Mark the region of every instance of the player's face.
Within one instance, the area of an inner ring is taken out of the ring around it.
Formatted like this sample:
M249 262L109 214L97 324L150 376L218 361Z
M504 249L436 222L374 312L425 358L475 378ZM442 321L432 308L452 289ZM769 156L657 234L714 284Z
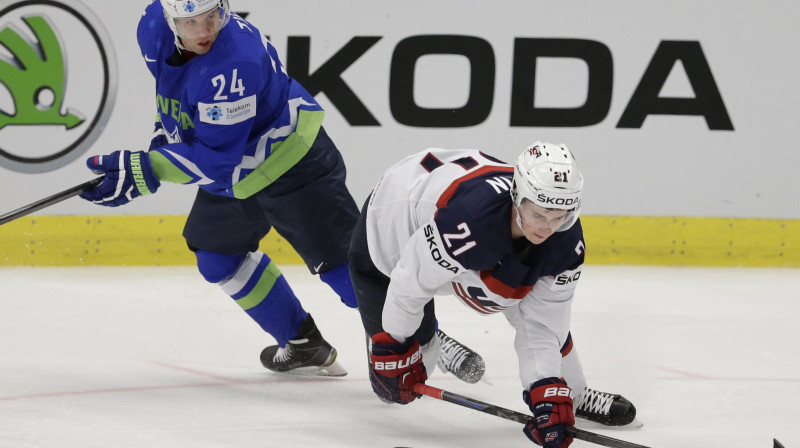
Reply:
M179 36L184 47L188 50L198 54L206 54L211 48L217 37L222 26L222 22L218 8L213 8L212 10L192 17L184 18L176 18L175 23Z
M520 220L523 232L526 238L533 244L541 244L562 226L568 218L570 214L568 210L551 209L547 209L534 204L526 200L519 206L515 208Z

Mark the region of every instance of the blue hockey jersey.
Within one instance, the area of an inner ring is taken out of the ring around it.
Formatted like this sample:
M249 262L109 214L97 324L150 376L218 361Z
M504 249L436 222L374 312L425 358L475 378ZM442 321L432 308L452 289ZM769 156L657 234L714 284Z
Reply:
M175 62L174 35L166 23L160 2L154 0L147 7L139 23L137 36L142 55L156 82L157 121L163 128L169 143L149 152L155 174L160 180L184 184L195 184L211 193L239 198L246 198L267 186L297 163L306 154L316 138L324 113L314 98L298 83L288 76L274 48L256 27L235 14L221 31L208 53L196 56L183 64Z

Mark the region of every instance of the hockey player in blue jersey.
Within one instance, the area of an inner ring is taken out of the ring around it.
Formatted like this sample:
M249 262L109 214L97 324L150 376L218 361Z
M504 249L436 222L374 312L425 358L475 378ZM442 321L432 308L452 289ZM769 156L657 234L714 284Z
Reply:
M523 430L532 441L547 448L565 448L573 441L564 430L575 423L576 416L607 425L627 425L635 419L635 407L624 397L588 389L570 332L570 311L574 292L581 274L586 250L579 218L583 179L573 155L566 146L536 142L522 153L513 167L477 150L430 149L410 156L386 170L363 208L353 234L348 261L362 319L369 340L370 378L373 390L383 400L405 404L417 399L413 384L426 381L437 362L441 342L437 335L433 296L454 296L480 315L503 313L516 332L515 342L524 399L535 416Z
M263 350L260 361L271 371L343 376L346 372L336 361L336 351L322 336L310 315L305 311L276 264L259 249L259 242L273 226L299 253L310 271L330 286L347 306L356 307L346 263L347 246L359 211L345 184L345 166L338 150L321 125L324 112L314 98L286 73L274 47L255 26L231 12L227 0L164 0L150 2L140 20L137 33L142 56L156 83L157 124L149 151L119 151L87 160L88 168L106 175L101 185L81 197L104 206L120 206L139 196L155 193L163 181L200 187L183 231L203 278L218 285L278 343Z
M314 98L286 72L273 46L255 26L231 12L227 0L164 0L150 2L140 20L137 37L143 59L156 81L157 123L149 151L118 151L86 161L91 170L105 173L105 182L81 197L104 206L120 206L139 196L155 193L162 181L200 186L183 232L202 275L232 297L278 344L263 349L261 363L271 371L343 376L345 371L336 361L336 351L322 336L312 318L304 309L274 262L259 249L259 242L273 226L300 254L310 271L330 286L347 306L357 307L346 263L346 252L359 211L345 184L345 168L341 155L321 125L324 113ZM476 382L483 373L483 362L480 356L440 332L445 347L441 361L442 368L469 382Z

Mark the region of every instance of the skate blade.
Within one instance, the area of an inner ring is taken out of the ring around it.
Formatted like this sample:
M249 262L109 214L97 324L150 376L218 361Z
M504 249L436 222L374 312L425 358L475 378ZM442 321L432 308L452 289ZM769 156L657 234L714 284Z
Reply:
M628 430L639 429L643 427L643 422L636 417L632 422L626 425L616 426L611 426L596 422L584 419L584 418L576 416L576 427L587 430L599 429L610 430L616 430L623 431Z
M346 376L348 372L337 362L335 361L329 365L323 366L300 367L283 373L300 376L312 376L335 377L341 377Z
M479 382L481 382L489 385L493 385L493 383L489 380L487 378L485 374L481 376L481 378L477 381L473 383L470 383L459 378L456 375L449 371L443 368L437 364L437 365L434 369L434 370L438 370L444 374L447 375L451 375L463 382L467 384L475 384Z

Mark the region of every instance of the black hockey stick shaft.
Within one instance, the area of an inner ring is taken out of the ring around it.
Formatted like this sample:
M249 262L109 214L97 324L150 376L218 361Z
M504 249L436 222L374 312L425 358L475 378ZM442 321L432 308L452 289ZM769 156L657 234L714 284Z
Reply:
M421 383L414 384L414 391L423 395L456 404L519 423L526 424L531 421L531 416L526 414L476 400ZM645 446L624 441L601 435L573 427L569 427L567 431L569 435L576 439L612 448L649 448Z
M42 209L58 203L92 189L101 183L105 176L101 176L55 194L46 198L42 199L0 216L0 225L7 223Z

